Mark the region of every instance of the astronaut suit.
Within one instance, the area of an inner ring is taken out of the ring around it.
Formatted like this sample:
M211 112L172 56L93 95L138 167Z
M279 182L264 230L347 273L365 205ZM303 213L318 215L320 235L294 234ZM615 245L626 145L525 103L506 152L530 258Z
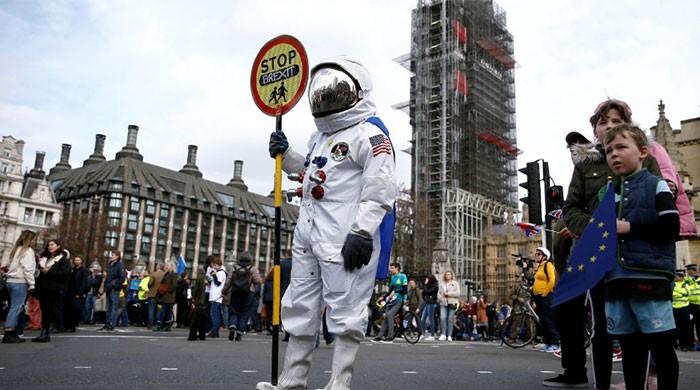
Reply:
M300 212L294 236L291 278L291 283L282 300L281 313L285 329L291 334L277 387L266 382L258 383L256 389L305 389L317 332L320 328L323 308L327 307L326 318L329 332L336 335L333 356L331 379L324 389L349 389L356 355L368 322L368 304L372 293L380 250L379 226L387 212L391 211L397 194L394 151L388 138L379 127L366 120L375 115L376 107L370 95L372 84L367 70L356 61L342 57L320 63L311 70L309 99L317 130L311 135L306 156L291 150L283 133L272 133L270 141L270 154L284 153L283 170L288 173L300 173L302 183Z

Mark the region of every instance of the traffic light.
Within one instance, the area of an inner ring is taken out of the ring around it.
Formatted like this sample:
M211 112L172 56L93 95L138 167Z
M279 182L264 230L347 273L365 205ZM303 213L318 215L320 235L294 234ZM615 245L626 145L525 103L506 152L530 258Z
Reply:
M546 208L546 212L548 213L555 210L563 208L564 200L563 187L558 185L554 185L556 186L551 186L545 195Z
M525 167L518 170L527 176L527 182L523 183L519 185L527 190L529 194L525 197L521 198L519 200L528 205L528 218L529 222L538 225L543 224L542 217L540 186L540 170L538 161L528 162Z

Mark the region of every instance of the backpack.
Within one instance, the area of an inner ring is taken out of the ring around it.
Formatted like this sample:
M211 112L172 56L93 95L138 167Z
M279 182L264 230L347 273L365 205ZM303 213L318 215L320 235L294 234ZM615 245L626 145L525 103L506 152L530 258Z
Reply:
M250 292L250 288L252 283L252 272L251 270L252 266L248 266L246 267L236 267L233 271L232 275L231 288L232 293L241 292Z
M378 261L378 267L375 276L375 280L383 280L388 278L388 271L391 254L394 238L396 219L396 206L394 201L391 212L387 213L384 217L379 227L380 245L380 253ZM367 122L377 126L384 134L389 139L389 131L381 120L377 117L368 117ZM392 142L392 152L395 161L395 153Z

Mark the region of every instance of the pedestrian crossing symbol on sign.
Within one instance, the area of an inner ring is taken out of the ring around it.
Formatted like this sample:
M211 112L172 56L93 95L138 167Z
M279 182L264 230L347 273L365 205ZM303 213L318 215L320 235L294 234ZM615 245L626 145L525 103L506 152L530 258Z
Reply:
M305 89L308 77L308 60L304 48L296 38L288 35L282 35L267 42L259 52L254 62L251 72L251 91L256 105L265 113L272 116L282 115L290 110L298 101Z

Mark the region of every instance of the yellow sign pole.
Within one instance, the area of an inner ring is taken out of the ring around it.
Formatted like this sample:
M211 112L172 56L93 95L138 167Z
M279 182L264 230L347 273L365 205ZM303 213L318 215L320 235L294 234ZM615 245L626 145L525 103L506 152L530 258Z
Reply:
M273 279L273 299L272 322L272 354L271 383L276 385L278 380L279 342L280 318L281 266L280 266L281 236L281 214L282 194L281 190L282 174L282 154L275 155L275 179L274 190L275 220L274 243L275 241L274 254ZM282 132L282 114L276 117L276 132Z
M258 53L253 63L251 71L250 86L253 99L258 108L265 114L276 117L276 132L282 132L282 115L289 111L299 100L304 92L308 77L308 59L303 45L295 38L289 35L281 35L267 42ZM273 306L271 315L272 323L272 344L271 383L276 386L278 379L280 314L281 276L280 256L281 248L281 217L282 195L281 188L283 155L278 153L275 157L275 169L274 198L275 212L273 286Z

